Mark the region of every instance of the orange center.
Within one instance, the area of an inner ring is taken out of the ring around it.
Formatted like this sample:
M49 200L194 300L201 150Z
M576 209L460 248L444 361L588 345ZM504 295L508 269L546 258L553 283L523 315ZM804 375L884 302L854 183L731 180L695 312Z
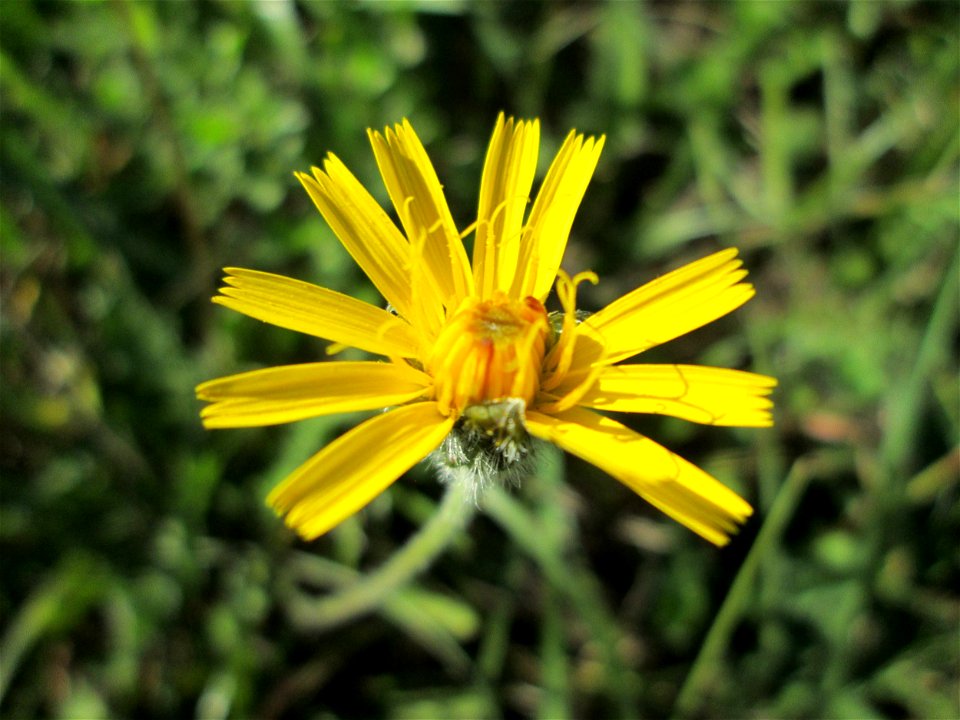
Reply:
M459 414L470 405L516 398L531 404L538 390L548 331L547 313L542 304L531 296L518 302L498 291L490 301L467 297L448 321L438 338L426 367L435 380L436 397L442 412Z

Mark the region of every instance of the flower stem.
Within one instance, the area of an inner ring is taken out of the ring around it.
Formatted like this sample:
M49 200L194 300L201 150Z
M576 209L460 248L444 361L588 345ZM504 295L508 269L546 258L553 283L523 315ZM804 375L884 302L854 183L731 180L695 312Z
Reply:
M447 483L445 492L437 511L419 531L381 566L347 587L317 602L313 607L314 616L311 620L311 629L323 629L339 625L364 615L380 607L390 595L411 581L428 567L449 546L460 531L465 527L476 512L476 504L470 501L470 488L467 482L453 480Z

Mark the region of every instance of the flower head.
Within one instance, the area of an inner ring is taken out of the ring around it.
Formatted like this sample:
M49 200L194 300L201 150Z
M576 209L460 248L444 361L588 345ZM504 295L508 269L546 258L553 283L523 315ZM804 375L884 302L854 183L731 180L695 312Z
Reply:
M386 310L318 286L263 272L230 268L215 302L258 319L382 356L379 362L330 361L258 370L202 383L197 397L210 402L201 412L208 428L270 425L333 413L388 408L327 445L274 489L267 500L304 538L316 538L367 504L412 466L430 454L446 477L491 478L525 471L533 438L544 439L598 466L669 515L713 543L720 544L753 512L744 500L703 471L648 438L595 411L665 414L708 425L770 426L772 378L741 371L697 366L618 363L702 326L736 309L755 294L733 249L721 251L658 278L588 316L576 308L577 285L598 280L590 271L571 278L559 268L574 217L596 165L605 140L570 132L549 169L528 215L526 211L537 162L540 124L499 115L485 160L476 222L462 235L453 221L436 174L409 122L368 134L403 233L338 158L330 153L322 167L297 175L324 218L388 303ZM549 314L543 304L555 284L560 310ZM471 264L461 240L475 229Z

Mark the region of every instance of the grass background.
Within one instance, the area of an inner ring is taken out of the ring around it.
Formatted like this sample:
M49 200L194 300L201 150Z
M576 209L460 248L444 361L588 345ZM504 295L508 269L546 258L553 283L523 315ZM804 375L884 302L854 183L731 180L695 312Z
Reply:
M959 7L955 2L294 2L120 2L7 2L0 8L2 393L0 548L0 715L6 718L656 717L953 718L960 716L958 305ZM759 295L737 314L650 353L650 359L752 368L779 377L775 429L739 431L641 417L634 425L707 469L753 501L758 513L728 548L718 551L666 519L598 470L548 450L538 472L517 491L496 494L429 572L362 618L329 626L320 600L391 557L434 512L442 489L422 466L334 533L308 545L295 540L262 504L268 488L358 418L337 416L280 428L205 433L197 418L194 384L238 370L322 358L324 344L211 306L220 266L237 265L278 272L379 301L291 176L334 151L387 204L363 130L410 118L429 149L461 228L471 221L488 134L500 109L543 121L541 175L569 127L608 137L607 146L576 223L564 266L598 271L602 284L581 296L593 308L673 267L726 246L740 247Z

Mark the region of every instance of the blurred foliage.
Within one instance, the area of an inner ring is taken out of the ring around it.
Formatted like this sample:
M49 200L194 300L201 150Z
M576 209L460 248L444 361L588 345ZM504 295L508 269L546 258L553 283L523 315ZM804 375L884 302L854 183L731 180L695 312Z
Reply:
M2 7L0 233L2 432L0 711L9 718L592 717L959 717L960 538L958 344L959 11L956 2L625 2L557 3L215 1L119 2L5 2ZM477 519L427 574L358 621L325 625L317 603L390 557L434 512L441 489L422 468L330 535L305 547L262 505L266 490L356 418L325 418L284 428L204 433L191 389L201 380L248 368L320 358L323 344L210 306L220 266L230 264L281 272L377 301L291 175L334 151L386 203L363 130L410 117L432 155L461 228L469 224L489 130L499 109L544 121L543 171L569 127L609 136L605 154L579 214L567 256L569 270L595 269L603 279L586 300L596 306L680 263L724 246L740 246L759 294L745 309L650 356L758 369L779 376L777 428L769 431L727 431L647 418L635 424L752 498L758 514L727 550L713 550L596 470L552 453L520 491L491 493Z

